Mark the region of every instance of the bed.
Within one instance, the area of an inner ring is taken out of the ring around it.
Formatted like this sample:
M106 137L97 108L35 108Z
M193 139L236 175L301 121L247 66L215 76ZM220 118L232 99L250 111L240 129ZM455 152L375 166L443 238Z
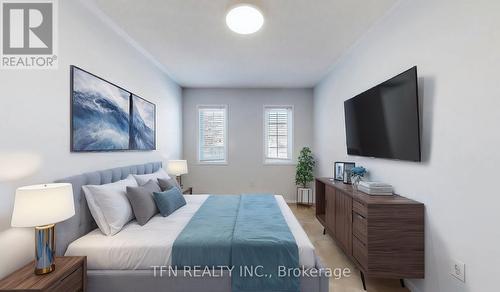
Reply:
M162 273L161 277L152 275L157 272L152 266L172 266L172 247L176 239L183 231L200 208L211 197L207 195L191 195L185 196L188 204L167 217L155 216L145 226L140 226L134 221L130 222L115 236L104 236L97 227L89 210L81 187L88 184L99 185L114 182L125 178L130 174L146 174L156 172L161 166L160 162L116 168L79 175L56 181L69 183L73 185L75 204L75 216L57 225L56 232L56 255L86 255L88 263L88 291L154 291L177 292L209 291L226 292L232 291L230 271L224 270L215 270L208 276L193 277L184 273ZM304 270L314 269L320 272L320 276L306 273L300 276L300 292L328 292L328 279L309 239L281 195L274 197L297 245L299 266Z

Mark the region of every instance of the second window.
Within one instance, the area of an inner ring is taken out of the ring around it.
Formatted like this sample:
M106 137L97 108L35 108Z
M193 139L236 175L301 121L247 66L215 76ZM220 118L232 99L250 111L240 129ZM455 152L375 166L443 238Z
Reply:
M265 143L264 147L265 163L275 163L292 162L293 128L293 106L264 106L264 128L265 138L264 136Z

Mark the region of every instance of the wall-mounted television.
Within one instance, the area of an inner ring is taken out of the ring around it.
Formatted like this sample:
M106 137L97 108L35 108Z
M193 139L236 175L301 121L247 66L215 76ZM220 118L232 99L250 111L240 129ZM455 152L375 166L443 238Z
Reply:
M347 149L348 155L352 155L412 161L421 161L419 110L417 76L417 68L416 66L344 102Z

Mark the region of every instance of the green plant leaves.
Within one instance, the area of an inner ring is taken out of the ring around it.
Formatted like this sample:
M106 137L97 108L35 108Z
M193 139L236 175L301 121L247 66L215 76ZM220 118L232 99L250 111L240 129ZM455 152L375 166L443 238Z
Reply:
M296 176L295 181L296 185L300 185L301 186L306 187L308 183L314 180L314 176L313 173L315 164L315 160L311 150L309 147L304 147L300 152L298 159L298 163L296 167Z

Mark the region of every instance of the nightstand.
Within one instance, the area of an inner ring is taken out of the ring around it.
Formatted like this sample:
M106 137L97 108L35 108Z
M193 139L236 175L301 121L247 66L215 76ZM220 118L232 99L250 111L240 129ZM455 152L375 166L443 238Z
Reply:
M183 187L182 192L184 194L193 194L193 188L191 187Z
M2 280L0 280L0 291L13 291L66 292L85 292L86 288L87 266L86 257L56 257L56 267L54 271L48 274L42 275L35 275L34 272L34 262L33 262L14 272Z

